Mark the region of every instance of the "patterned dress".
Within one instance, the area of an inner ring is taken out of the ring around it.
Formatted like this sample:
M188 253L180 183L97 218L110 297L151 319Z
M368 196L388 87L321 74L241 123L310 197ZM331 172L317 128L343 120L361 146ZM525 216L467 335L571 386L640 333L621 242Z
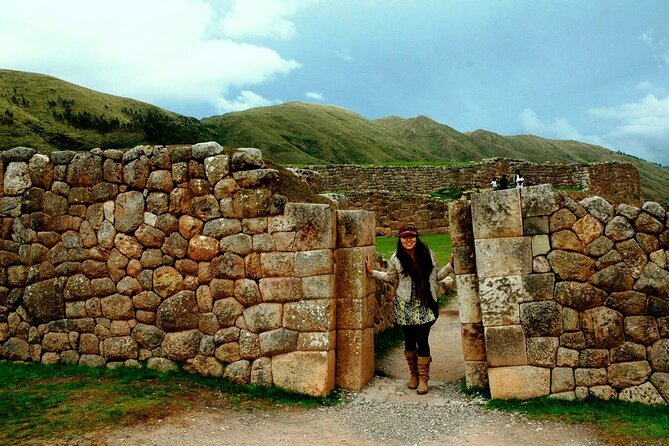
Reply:
M435 316L431 309L424 306L420 300L416 295L415 285L412 283L411 296L409 301L407 302L401 299L396 296L394 304L394 312L395 322L400 325L420 325L432 322L436 320Z

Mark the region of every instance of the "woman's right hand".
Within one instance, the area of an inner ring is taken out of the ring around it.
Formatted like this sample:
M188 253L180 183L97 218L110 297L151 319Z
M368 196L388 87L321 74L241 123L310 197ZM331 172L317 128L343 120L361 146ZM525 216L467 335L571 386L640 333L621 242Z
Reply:
M372 263L370 258L368 257L370 256L366 256L365 261L365 263L366 271L368 275L372 275L373 269Z

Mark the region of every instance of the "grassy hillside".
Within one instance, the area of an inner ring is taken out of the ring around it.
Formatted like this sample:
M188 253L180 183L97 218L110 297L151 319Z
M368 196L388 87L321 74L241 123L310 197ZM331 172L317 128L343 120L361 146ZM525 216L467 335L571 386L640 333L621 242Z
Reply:
M408 119L393 116L373 121L338 106L294 102L231 113L199 120L187 117L135 100L104 94L45 75L0 69L0 150L22 145L45 151L49 150L133 147L138 144L153 143L163 144L190 143L213 140L230 147L255 147L261 149L266 159L282 164L315 164L334 163L389 164L409 163L438 164L478 161L484 158L503 157L539 162L583 162L622 161L634 163L640 172L642 191L646 198L663 202L669 198L669 169L601 147L573 141L549 140L530 135L502 136L485 130L463 133L424 116Z
M0 149L18 146L26 146L45 151L56 149L88 150L94 147L111 148L131 147L145 143L184 143L208 139L201 124L197 119L185 117L142 102L101 93L45 75L8 70L0 70Z
M381 126L355 113L339 107L297 102L292 102L274 106L257 108L204 119L203 121L221 144L235 146L252 146L260 149L271 159L280 163L307 164L338 163L378 163L424 159L437 162L441 157L427 153L419 146L396 138Z

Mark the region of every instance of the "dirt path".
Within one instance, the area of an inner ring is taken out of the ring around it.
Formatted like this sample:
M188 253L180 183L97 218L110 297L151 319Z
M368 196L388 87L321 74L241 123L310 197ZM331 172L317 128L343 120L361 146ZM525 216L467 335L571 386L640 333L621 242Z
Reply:
M193 446L220 445L324 446L345 445L377 446L432 445L507 446L516 445L561 446L610 445L595 429L563 425L558 423L529 421L520 415L485 410L481 402L464 395L459 390L459 380L464 376L457 303L452 303L444 309L431 335L433 361L430 393L420 396L406 388L406 367L402 349L393 352L378 366L388 377L376 377L362 392L347 396L344 402L336 406L316 409L289 409L265 410L248 412L214 408L179 414L152 424L110 431L96 444L112 446L174 445Z

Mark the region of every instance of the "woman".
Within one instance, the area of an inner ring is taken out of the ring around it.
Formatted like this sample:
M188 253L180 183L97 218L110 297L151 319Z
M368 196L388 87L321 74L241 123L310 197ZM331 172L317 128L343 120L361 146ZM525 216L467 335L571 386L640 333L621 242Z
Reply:
M367 273L381 280L388 281L399 281L396 291L394 310L395 323L402 326L404 335L405 355L410 370L409 389L417 389L417 394L424 394L428 392L429 371L431 359L428 337L432 326L438 317L437 282L453 271L453 257L448 265L437 272L437 261L433 252L420 240L414 223L406 223L400 227L397 248L389 260L387 272L374 270L368 258L366 264Z

